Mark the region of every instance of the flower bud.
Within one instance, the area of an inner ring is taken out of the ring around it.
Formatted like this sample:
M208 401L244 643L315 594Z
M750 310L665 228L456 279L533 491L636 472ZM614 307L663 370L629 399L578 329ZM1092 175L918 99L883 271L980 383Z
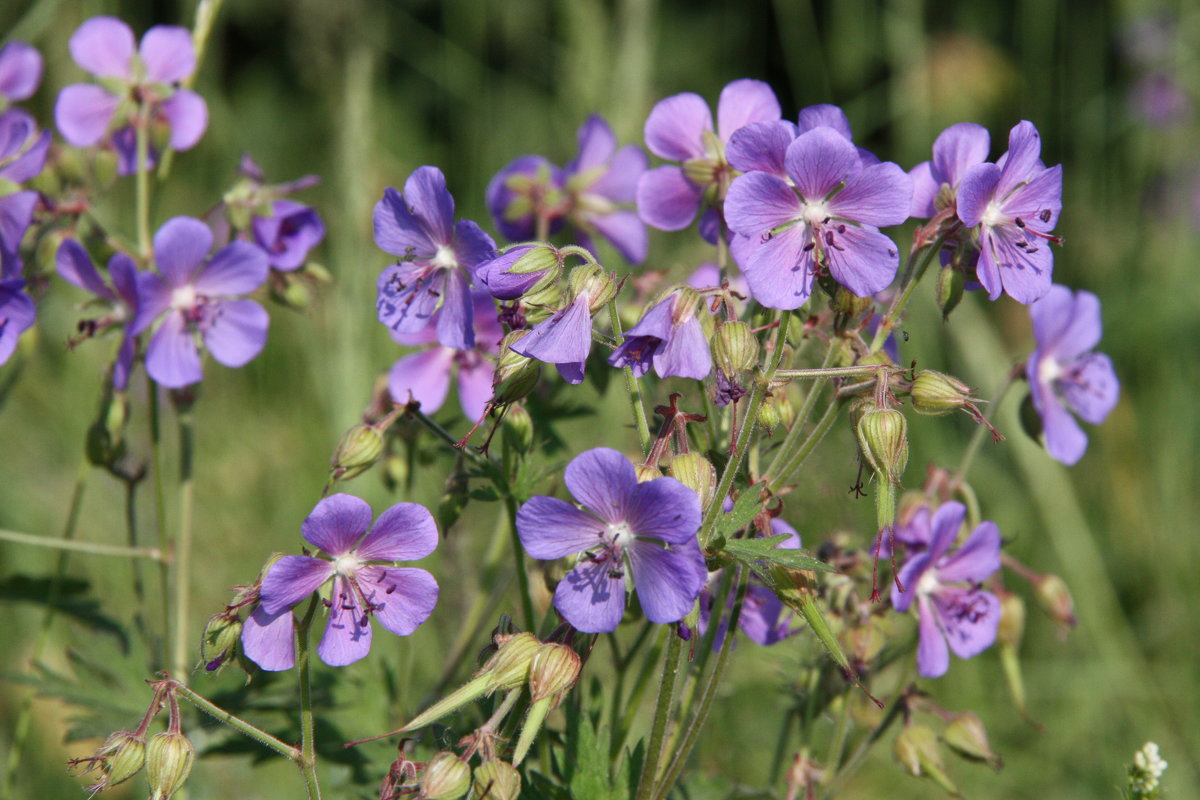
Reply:
M617 286L613 280L602 268L592 265L585 265L577 267L571 271L568 280L569 293L571 298L576 298L581 292L586 292L588 296L590 313L594 313L605 305L616 295Z
M927 778L950 793L957 795L957 790L944 772L936 737L933 730L923 725L912 725L903 729L896 737L893 749L894 755L906 772L914 776Z
M385 487L390 491L394 491L401 487L408 487L410 472L407 459L398 453L392 453L385 457L383 464L383 479Z
M468 763L452 752L442 751L434 755L426 764L421 781L421 797L430 800L456 800L466 794L471 786L471 769Z
M112 465L125 453L125 430L129 416L129 402L124 392L105 392L97 417L87 431L86 444L86 454L90 463L96 466L107 467Z
M522 399L532 391L537 382L540 372L540 362L515 352L510 346L529 333L528 329L510 332L501 343L500 356L493 376L493 403L501 405Z
M243 626L242 621L238 615L224 612L211 617L205 628L201 644L201 657L207 671L212 672L219 671L236 653Z
M902 413L894 409L875 408L867 411L858 422L857 435L860 451L864 459L880 478L894 485L898 485L908 461L908 444L906 432L906 419Z
M348 481L358 476L376 463L382 454L384 445L383 434L375 427L364 422L350 428L338 443L331 461L331 477L335 480Z
M516 800L520 793L521 783L520 773L509 763L498 760L487 761L474 769L473 786L475 797L490 800Z
M974 398L970 387L952 376L930 370L920 370L916 375L911 388L912 408L919 413L931 416L941 416L973 404Z
M638 483L643 483L663 477L663 473L658 467L644 464L636 464L635 471Z
M943 741L955 752L966 759L986 763L994 769L999 770L1002 764L1000 757L990 749L985 727L979 717L971 711L956 714L943 732Z
M965 280L963 272L949 265L940 269L937 277L936 288L936 303L942 312L944 321L950 314L959 303L963 295Z
M146 764L147 774L152 791L151 800L169 800L183 785L190 773L194 759L195 751L193 744L182 733L166 731L151 738L146 748Z
M302 281L293 279L291 275L283 273L288 276L283 279L282 288L272 287L272 297L287 307L296 310L304 310L308 308L311 302L311 293L308 286Z
M73 771L79 767L84 774L99 768L101 779L87 788L90 792L97 793L131 778L141 770L145 763L146 747L145 740L133 732L121 730L109 735L93 756L73 760L68 762Z
M872 297L859 297L845 287L839 284L830 298L829 307L835 314L844 318L848 322L852 322L871 308L874 302Z
M578 654L568 645L552 642L543 644L535 653L531 662L529 679L532 702L551 697L557 703L575 684L582 668L582 663Z
M1026 612L1024 600L1017 594L1009 592L1004 592L1000 595L1001 607L1001 616L997 632L997 640L1004 646L1016 647L1022 639Z
M764 428L769 437L775 431L773 430L781 424L782 418L776 398L772 396L764 399L759 408L757 415L757 423Z
M753 368L758 359L759 345L748 324L740 321L722 324L717 330L712 340L712 353L717 366L728 375Z
M489 676L489 691L517 689L528 681L532 659L541 646L541 642L531 633L523 632L514 635L502 644L499 649L484 665L478 674Z
M702 508L706 509L716 489L717 479L716 470L708 460L698 453L690 452L674 456L669 465L671 476L695 492L699 496Z
M1066 631L1077 624L1071 592L1063 579L1057 575L1049 574L1043 576L1034 582L1035 594L1043 610L1056 620L1060 627L1060 635L1065 635Z
M503 416L501 433L504 446L517 453L527 454L532 446L534 434L534 428L530 414L523 406L511 404Z

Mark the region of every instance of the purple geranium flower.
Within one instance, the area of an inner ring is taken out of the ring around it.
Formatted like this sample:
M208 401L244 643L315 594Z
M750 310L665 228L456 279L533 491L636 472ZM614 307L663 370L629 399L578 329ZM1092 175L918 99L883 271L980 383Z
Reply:
M563 171L540 155L524 155L509 163L490 180L485 195L487 207L500 233L509 240L514 242L532 239L541 232L546 238L561 229L567 210Z
M435 346L399 359L389 371L389 392L396 403L419 402L424 413L432 414L442 406L448 391L453 370L457 369L459 401L465 415L473 421L482 417L491 398L494 367L491 359L499 352L499 343L504 334L492 298L486 292L476 291L473 295L476 346L469 350L458 350L437 344L431 328L418 333L404 335L404 344L415 345L431 344Z
M621 207L634 203L639 179L647 168L647 157L636 145L630 145L617 149L615 135L605 120L597 115L591 115L578 131L578 156L564 169L564 185L569 197L568 219L575 228L577 241L595 255L592 237L597 233L607 239L623 258L634 264L642 263L649 247L645 227L636 212Z
M7 103L28 99L36 90L42 76L43 62L41 55L33 46L21 41L11 41L0 48L0 109Z
M288 200L276 200L271 205L271 214L267 216L255 216L251 224L256 243L266 251L270 265L277 270L290 271L299 268L305 261L310 250L322 241L325 235L325 227L318 213L311 207Z
M875 227L898 224L907 219L912 191L911 179L893 162L864 165L854 145L835 129L820 126L797 137L787 148L784 163L790 182L764 171L748 172L734 180L726 200L725 215L732 230L751 239L753 248L744 258L743 268L752 296L767 308L796 309L808 300L818 270L828 270L834 279L861 298L887 287L900 263L896 246Z
M611 365L619 367L629 366L637 377L644 376L652 364L660 378L676 376L701 380L708 375L712 367L711 353L701 325L695 314L697 298L694 292L674 291L665 299L653 306L637 324L624 334L624 340L609 359Z
M913 527L912 536L927 543L927 547L909 558L900 570L898 578L905 588L903 593L894 585L892 589L892 602L897 611L905 612L916 599L919 619L918 672L925 677L940 677L948 670L950 650L963 659L973 657L994 643L1000 618L1000 602L994 595L979 588L979 584L1000 568L1000 536L997 526L991 521L983 521L953 554L949 554L965 518L966 508L959 502L946 502L931 515L918 513L912 518L914 527L926 521L929 527L923 531Z
M12 109L0 115L0 178L18 185L37 176L43 168L51 138L50 131L39 131L33 118L23 110ZM39 198L37 191L14 191L0 197L0 278L14 278L19 275L22 265L19 255L19 246L32 220Z
M25 283L22 279L0 279L0 365L6 363L15 350L20 335L34 324L36 314L36 308L34 302L23 290Z
M939 194L944 192L944 199L955 198L963 178L969 169L986 161L990 146L990 137L986 129L974 123L958 123L947 128L936 138L932 149L933 159L919 164L909 171L914 187L911 216L928 220L943 210L938 204Z
M135 337L132 331L137 314L139 273L132 259L123 253L115 253L107 264L111 285L100 275L84 247L74 239L63 239L56 254L57 273L66 281L96 296L106 307L106 312L98 318L79 323L85 339L116 325L123 326L122 341L112 368L113 389L122 390L126 388L132 367L135 349Z
M167 221L154 236L153 249L159 274L146 273L139 280L138 292L140 304L131 333L135 335L147 330L157 319L162 318L146 350L146 369L151 378L165 387L177 388L197 382L203 378L197 334L213 357L224 366L241 367L257 356L265 344L269 319L265 310L254 300L232 298L255 290L264 283L269 272L266 254L256 245L236 240L205 261L214 241L211 230L195 218L179 217Z
M447 189L444 175L436 167L424 166L414 171L406 181L403 195L389 187L374 209L374 236L377 247L398 257L397 263L385 269L378 278L377 318L396 336L415 333L430 325L435 311L440 310L436 324L437 339L447 347L467 351L474 346L472 303L469 286L476 268L494 255L495 243L476 223L465 219L454 222L454 201Z
M566 486L587 511L555 498L535 495L517 511L517 530L523 546L532 557L546 561L582 553L574 568L558 585L553 603L570 625L583 632L610 632L616 629L625 611L627 570L648 620L657 623L674 623L690 613L706 579L705 562L695 537L702 517L697 493L672 478L664 477L638 484L633 464L616 450L597 448L583 452L568 464L564 477Z
M585 288L578 293L571 302L546 319L534 325L527 335L511 345L510 349L521 355L555 365L563 378L573 384L581 383L592 340L592 311L589 291Z
M971 167L961 179L957 196L957 212L964 225L977 228L980 250L976 266L977 277L993 301L1004 292L1020 303L1029 304L1042 296L1050 289L1053 258L1049 243L1061 241L1051 234L1061 209L1062 187L1062 165L1046 168L1040 160L1040 136L1031 122L1023 121L1010 131L1008 150L997 164L985 163Z
M259 606L246 621L241 638L245 654L266 671L289 670L294 664L292 607L333 579L328 601L329 619L317 652L322 661L331 666L344 666L362 659L369 651L373 632L368 621L373 615L386 630L399 636L408 636L428 618L438 599L438 584L426 569L391 567L392 562L418 560L432 553L438 544L438 530L429 511L416 503L399 503L384 511L372 527L373 512L366 502L350 495L338 494L322 499L302 525L303 538L331 559L292 555L282 557L269 568L262 582Z
M1076 463L1086 450L1088 438L1067 409L1091 424L1100 424L1113 409L1119 397L1119 383L1110 360L1106 355L1092 351L1101 338L1100 303L1096 296L1086 291L1072 292L1066 287L1054 284L1044 297L1029 307L1037 347L1028 359L1026 368L1034 407L1041 416L1046 448L1052 457L1068 466Z
M733 178L733 171L726 157L726 146L736 131L749 124L780 120L781 109L770 85L756 80L742 79L730 83L722 89L717 108L717 132L713 132L712 116L707 103L695 93L683 93L663 99L654 106L644 126L646 147L657 156L680 164L660 166L644 173L637 183L638 214L645 223L661 230L673 231L685 229L691 224L702 204L708 204L700 225L701 235L712 244L716 243L722 226L719 207Z
M122 20L102 15L85 21L70 38L69 47L73 58L79 66L101 79L103 84L76 84L65 87L60 93L55 108L55 121L64 138L75 147L89 147L100 142L118 117L112 141L119 151L121 175L136 171L135 125L141 106L149 105L151 121L165 123L170 129L168 145L172 150L187 150L197 143L207 127L208 116L205 101L193 91L178 86L196 70L196 56L190 31L180 26L154 26L146 32L136 50L133 32Z

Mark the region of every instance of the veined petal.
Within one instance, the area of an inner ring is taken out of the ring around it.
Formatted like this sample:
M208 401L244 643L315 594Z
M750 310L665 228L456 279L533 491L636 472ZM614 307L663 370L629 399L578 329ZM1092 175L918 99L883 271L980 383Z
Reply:
M464 219L458 221L455 225L455 234L454 251L460 266L465 269L473 278L480 265L494 257L496 253L496 247L493 239L473 221Z
M991 521L983 521L974 530L963 544L937 568L937 578L942 583L968 582L981 583L1000 569L1000 533L995 523Z
M12 101L19 101L27 99L34 93L42 77L43 63L40 53L32 46L24 42L14 40L7 43L0 50L0 95Z
M116 253L110 259L107 266L110 278L117 294L129 308L135 319L137 309L139 305L138 284L138 270L132 259L123 253Z
M748 124L779 119L781 115L780 105L773 90L766 82L750 79L740 79L727 84L721 92L717 107L718 127L718 136L727 143L735 132Z
M254 291L266 281L269 271L267 254L257 245L244 241L234 241L219 250L194 279L193 286L199 294L211 296L231 296L244 294Z
M581 126L577 135L578 148L576 158L567 166L566 171L571 174L578 174L605 165L616 149L616 138L611 128L601 115L591 114Z
M932 516L930 521L931 535L929 551L931 557L935 562L939 559L952 547L958 536L966 515L966 508L963 504L956 501L949 501L939 506Z
M891 598L893 607L900 612L905 612L917 597L917 586L921 577L931 564L931 557L927 551L910 557L902 566L898 574L899 583L905 587L902 593L894 581L891 590Z
M1027 180L1040 166L1041 143L1039 134L1034 125L1028 121L1022 121L1011 129L1009 137L1009 147L1003 158L1002 170L996 189L997 197L1006 197L1021 183Z
M929 599L921 597L918 605L919 627L919 640L917 658L919 674L923 677L935 678L944 675L949 668L949 655L946 640L936 618L936 612L932 607Z
M932 595L930 600L951 650L960 658L971 658L991 646L995 640L1001 613L999 600L991 593L977 589L969 589L958 587L944 587Z
M1023 223L1030 229L1045 233L1051 231L1055 226L1061 210L1062 186L1062 168L1060 164L1050 168L1042 170L1003 199L1002 207L1004 214L1013 218L1021 218Z
M443 299L436 325L438 340L442 345L458 350L468 350L474 347L475 341L473 318L473 302L465 276L457 269L443 270L445 277L442 287Z
M360 570L359 578L370 601L376 604L372 613L384 628L395 635L404 636L410 635L429 617L437 603L439 588L435 579L428 571L417 568L396 568L373 566Z
M921 219L930 219L937 211L935 201L941 185L934 179L931 169L931 162L926 161L919 164L911 169L908 174L913 185L913 194L910 209L910 216Z
M898 269L899 261L898 251L891 239L871 227L849 225L835 236L836 246L825 245L824 252L830 273L837 281L859 297L868 297L885 288L891 283Z
M465 416L470 420L477 420L483 417L493 393L492 386L495 368L490 361L480 358L473 363L460 363L458 375L458 387L459 401Z
M198 143L207 128L208 116L206 101L199 94L187 89L179 89L161 105L161 112L170 125L170 135L168 146L173 150L186 151Z
M55 105L55 124L65 140L75 147L89 147L100 141L106 133L121 100L100 86L89 84L74 84L61 89Z
M606 561L598 564L584 559L560 581L555 593L554 604L556 608L569 623L579 631L587 633L606 633L616 629L624 613L625 603L625 583L622 564Z
M971 167L986 161L990 147L990 137L986 128L974 123L957 123L942 131L934 141L933 148L932 175L937 182L957 187L962 178Z
M369 653L372 637L372 631L357 594L344 578L336 577L334 583L328 622L317 652L322 661L329 666L345 666L362 659Z
M56 253L56 268L60 277L72 284L105 299L115 299L114 295L97 271L86 251L77 241L68 238L63 240Z
M196 65L195 50L191 33L187 28L168 25L156 25L145 32L139 46L139 52L146 69L146 77L153 82L172 84L182 81L194 72Z
M832 129L848 141L853 141L852 131L847 117L840 107L830 104L816 104L805 108L800 111L798 117L798 133L804 133L819 127L827 127Z
M677 296L673 295L651 307L639 321L625 333L625 337L648 336L664 340L671 338L673 325L673 312Z
M156 264L160 272L171 286L180 286L190 281L196 273L214 243L211 230L200 220L189 217L176 217L169 220L160 227L154 236L153 243Z
M33 213L39 197L37 192L31 190L17 192L0 197L0 248L15 254L23 238L32 221ZM7 275L0 275L0 277L11 277Z
M789 146L785 156L785 167L801 196L811 202L820 201L849 176L861 169L861 162L856 149L852 143L833 129L826 127L819 127L799 135Z
M614 154L605 171L598 179L589 186L588 193L601 196L617 203L631 203L635 201L639 179L648 167L648 160L644 152L635 145L628 145L621 148Z
M795 126L783 120L772 120L753 123L739 129L729 138L726 153L727 161L733 168L742 172L761 171L786 179L785 157L787 149L797 134Z
M441 269L425 275L425 270L406 264L388 266L381 274L377 282L377 316L380 322L389 328L393 335L418 333L429 325L440 300L446 271Z
M136 335L148 329L158 317L167 312L170 308L172 289L160 276L148 272L137 274L137 288L138 302L130 332Z
M437 167L423 166L414 171L405 182L404 198L411 213L421 221L431 241L438 245L450 244L452 236L455 204L447 188L444 175Z
M747 263L741 265L752 297L765 307L790 310L804 306L812 292L815 267L810 246L811 240L807 226L795 225L751 250Z
M782 178L763 172L751 172L738 177L732 182L725 201L725 215L727 224L737 233L750 237L758 237L770 230L795 221L802 217L803 203L793 190Z
M406 356L398 360L389 371L389 392L396 403L418 402L424 414L432 414L442 407L449 388L451 368L455 350L439 346L424 351Z
M430 513L424 506L414 503L397 503L380 514L374 526L355 549L357 556L364 560L399 561L414 561L426 557L434 551L438 544L438 529Z
M613 449L601 447L585 451L574 458L565 469L564 482L574 498L603 520L610 523L619 523L628 519L630 504L638 485L633 465L625 456Z
M705 155L702 132L713 128L712 117L707 103L699 96L693 93L682 93L660 100L651 110L644 127L644 138L648 149L660 158L680 162Z
M1085 291L1073 292L1065 286L1053 285L1043 297L1030 305L1029 312L1038 349L1062 361L1071 359L1091 350L1099 343L1102 331L1099 300L1094 294Z
M5 364L14 352L21 334L34 324L36 316L36 308L32 299L22 291L25 282L19 279L0 282L0 310L6 323L0 329L0 365Z
M130 66L135 47L134 36L128 25L115 17L99 16L87 20L74 32L69 41L69 50L76 63L87 71L101 77L128 79L132 77Z
M289 555L281 558L272 565L263 579L260 595L261 599L261 608L268 614L273 616L303 600L312 594L333 574L334 568L332 562L307 556Z
M1084 420L1092 424L1099 424L1105 419L1115 406L1119 396L1119 383L1110 359L1102 353L1089 353L1074 362L1070 368L1070 377L1060 381L1060 387L1069 406Z
M673 478L663 477L636 485L626 503L624 518L634 536L653 538L675 545L682 545L694 541L701 522L701 508L699 498L696 492Z
M431 238L420 218L410 210L405 198L395 188L387 187L382 198L374 207L373 216L374 239L377 246L386 252L408 260L432 258L436 252L437 244Z
M691 224L700 205L704 189L694 184L685 177L681 168L673 165L665 165L645 172L638 181L636 195L637 211L643 222L659 230L670 231L683 230Z
M995 194L1001 171L995 164L983 163L969 169L960 182L956 198L957 214L965 226L972 227L979 224Z
M1016 226L1002 225L980 232L981 258L988 256L997 264L1004 292L1019 303L1028 304L1037 300L1049 290L1052 280L1053 256L1049 243L1036 239L1030 239Z
M147 372L154 381L168 388L180 388L200 381L203 377L199 353L193 335L182 313L174 311L168 314L153 336L147 348L145 359Z
M546 496L536 495L522 505L516 517L516 525L519 537L525 549L531 557L542 560L551 560L582 552L599 545L607 526L595 517L562 500Z
M200 328L204 345L216 361L227 367L235 368L243 366L255 358L265 346L269 323L269 315L256 301L245 299L241 300L225 300L205 306Z
M639 264L645 260L648 250L648 237L643 223L635 212L624 210L618 210L610 213L588 217L588 223L610 242L625 260L633 264Z
M321 499L301 526L303 539L333 558L347 554L372 525L372 510L367 502L357 497L340 493Z
M1086 451L1088 437L1073 416L1069 413L1055 394L1049 387L1041 387L1037 384L1031 384L1031 394L1034 404L1042 419L1045 447L1050 456L1061 463L1070 466L1078 462Z
M908 219L913 195L912 179L893 162L884 162L866 167L848 177L844 188L829 201L828 207L835 216L878 227L901 224Z
M268 671L282 671L292 668L295 662L294 643L294 618L290 607L284 609L275 614L269 614L259 605L247 618L242 628L241 641L244 654L262 669Z
M704 559L697 544L693 541L678 545L669 550L651 542L635 541L628 549L637 595L647 619L655 623L667 623L679 621L691 611L707 576Z
M561 310L549 318L535 325L528 334L512 345L511 349L519 354L553 364L568 364L585 362L591 347L591 317L587 294L582 292L567 308Z
M653 356L653 362L655 370L659 376L664 378L674 376L702 380L708 375L712 368L712 359L709 345L699 321L693 317L680 325L675 332Z

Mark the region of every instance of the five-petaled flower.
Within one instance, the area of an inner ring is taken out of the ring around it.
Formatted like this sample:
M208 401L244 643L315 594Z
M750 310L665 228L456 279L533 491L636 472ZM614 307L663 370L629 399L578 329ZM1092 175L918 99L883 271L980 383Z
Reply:
M120 391L126 388L132 368L135 351L135 337L132 332L139 304L138 295L139 273L132 259L124 253L115 253L108 262L109 283L105 281L96 268L84 247L74 239L63 239L56 254L56 268L60 277L72 284L89 292L105 304L107 312L96 318L79 323L81 338L88 338L116 325L123 326L122 341L112 368L112 387Z
M39 131L33 117L21 109L11 109L0 115L0 179L11 186L33 179L43 170L51 138L50 131ZM33 219L33 214L39 199L39 192L31 190L9 191L0 197L0 278L12 279L18 277L23 267L19 251L22 240Z
M321 500L301 526L304 539L330 558L286 555L271 565L262 582L259 607L247 618L241 638L245 654L266 671L286 670L294 666L292 607L332 581L328 599L329 619L317 652L322 661L331 666L344 666L362 659L369 651L373 634L369 620L373 615L386 630L402 637L411 634L429 617L438 599L438 584L426 569L394 567L391 562L419 560L433 552L438 543L438 532L430 512L419 504L399 503L383 512L372 527L372 510L365 500L339 493Z
M271 203L269 215L254 215L251 225L255 241L266 252L271 267L281 271L292 271L304 264L310 250L322 241L325 235L324 224L316 210L308 206L281 198Z
M930 219L940 212L954 209L956 202L956 196L962 180L971 168L986 162L990 144L990 137L987 129L975 123L957 123L942 131L934 141L931 161L922 162L909 171L914 188L911 212L914 218Z
M214 239L211 230L196 218L178 217L167 221L154 236L153 247L159 274L147 273L140 278L138 287L139 305L131 333L135 335L147 330L158 318L163 317L147 348L145 361L148 374L159 384L176 389L200 381L203 376L197 333L207 351L220 363L230 367L241 367L257 356L265 344L269 319L267 313L256 301L234 297L255 290L265 282L269 271L266 254L257 246L243 241L234 241L206 260Z
M576 565L558 585L553 604L569 623L582 632L610 632L616 629L625 611L627 574L633 581L644 613L652 623L676 623L691 611L706 579L705 563L696 538L701 519L700 500L694 491L668 476L638 484L633 464L618 452L605 447L585 451L568 463L564 477L568 490L587 510L581 510L560 499L535 495L517 511L517 529L522 544L531 557L547 561L581 553Z
M712 357L700 323L695 314L698 297L691 290L677 290L652 307L638 323L625 333L624 340L608 360L611 365L619 367L629 366L637 377L644 376L652 364L660 378L675 376L703 380L712 369Z
M1052 458L1071 466L1081 458L1087 448L1087 436L1069 412L1068 407L1088 423L1099 424L1111 412L1119 397L1119 383L1110 360L1106 355L1092 351L1101 338L1100 302L1094 294L1084 291L1072 292L1066 287L1055 285L1039 300L1029 307L1037 347L1028 359L1026 368L1034 407L1042 418L1045 445Z
M1000 618L1000 604L996 596L980 588L979 584L1000 569L1000 534L995 522L983 521L953 554L948 553L957 538L966 514L965 506L957 502L947 502L931 513L927 507L917 510L911 520L907 534L911 541L913 554L900 569L898 578L904 589L892 588L892 604L897 611L905 612L916 599L919 619L918 672L925 677L941 677L949 668L949 650L961 658L971 658L989 647L995 640Z

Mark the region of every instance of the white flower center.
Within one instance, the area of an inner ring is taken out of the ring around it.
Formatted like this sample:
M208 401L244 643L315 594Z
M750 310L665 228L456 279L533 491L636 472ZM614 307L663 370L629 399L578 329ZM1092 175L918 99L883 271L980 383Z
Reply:
M1004 214L998 201L991 201L981 218L981 223L985 226L993 227L1005 224L1009 221L1009 217Z
M1038 382L1045 385L1052 385L1064 372L1062 365L1052 358L1044 358L1040 360L1037 369Z
M176 288L172 291L170 303L172 309L179 310L185 310L193 308L196 304L197 300L197 296L194 287L188 284Z
M446 245L439 245L433 258L431 263L435 268L444 269L452 269L458 267L458 262L455 254L452 248Z
M362 565L363 561L352 552L337 557L333 562L335 574L344 577L351 577Z
M937 591L941 584L936 575L936 569L932 565L924 573L919 580L916 591L918 596L927 596L931 595Z
M635 536L624 521L616 523L612 523L607 526L608 540L614 548L622 550L632 543Z
M806 203L803 213L803 218L810 227L816 227L824 223L831 215L829 208L824 202L818 202L814 203Z

